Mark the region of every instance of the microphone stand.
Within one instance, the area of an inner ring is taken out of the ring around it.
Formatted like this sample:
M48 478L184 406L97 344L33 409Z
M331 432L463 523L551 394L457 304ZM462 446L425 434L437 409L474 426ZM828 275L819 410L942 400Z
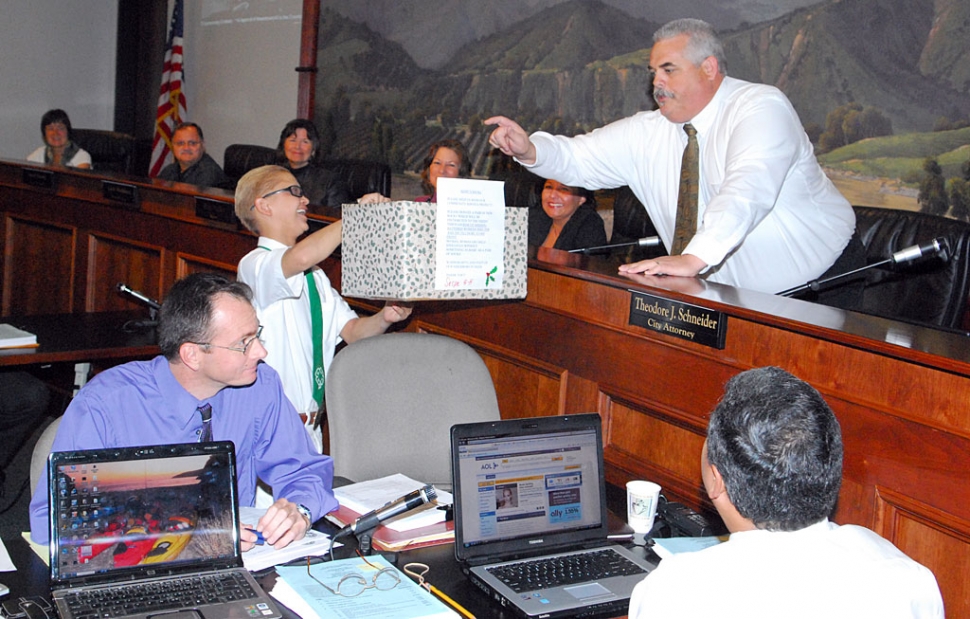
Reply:
M948 259L949 244L945 237L938 237L925 244L908 247L892 254L889 258L829 277L812 280L802 285L791 288L778 293L778 296L790 297L798 293L808 290L817 292L826 284L843 279L867 270L884 266L889 264L893 265L906 263L925 256L940 255L945 263Z
M642 238L634 241L580 248L568 250L569 253L577 253L590 254L594 252L598 252L604 250L610 250L616 248L631 246L648 247L655 247L660 245L660 240L658 236L651 236Z
M123 283L119 283L115 286L116 290L133 298L149 307L149 320L134 320L126 322L123 328L127 331L131 331L139 329L149 329L157 326L157 313L161 306L158 302L148 297L142 293L129 288Z

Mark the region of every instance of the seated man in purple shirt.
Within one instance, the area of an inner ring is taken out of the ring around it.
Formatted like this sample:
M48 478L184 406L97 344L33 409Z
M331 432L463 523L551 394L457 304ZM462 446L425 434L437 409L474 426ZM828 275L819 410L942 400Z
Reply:
M232 440L236 449L239 504L253 506L257 479L272 487L275 501L254 527L276 549L303 538L313 522L338 506L332 492L333 460L317 453L285 394L276 371L261 361L267 353L259 337L262 330L251 302L251 290L246 285L212 273L196 273L174 283L159 312L158 337L162 355L150 361L128 363L100 373L80 391L65 412L51 451L195 442L204 438L201 409L211 405L211 440ZM38 485L30 505L31 538L38 543L48 543L48 491L45 479ZM242 550L251 549L258 536L243 528Z

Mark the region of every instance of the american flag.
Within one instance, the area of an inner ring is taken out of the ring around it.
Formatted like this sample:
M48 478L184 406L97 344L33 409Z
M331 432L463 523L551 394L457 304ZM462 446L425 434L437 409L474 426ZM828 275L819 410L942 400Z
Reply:
M169 161L171 152L171 141L174 127L186 118L186 103L183 88L183 0L176 0L172 15L169 40L165 55L157 111L149 176L155 177Z

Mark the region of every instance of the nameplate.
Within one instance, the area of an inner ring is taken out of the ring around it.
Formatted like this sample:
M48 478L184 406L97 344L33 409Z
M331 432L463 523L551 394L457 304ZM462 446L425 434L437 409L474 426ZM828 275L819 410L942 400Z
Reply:
M131 184L115 182L115 181L102 180L102 192L105 199L125 204L130 206L135 209L139 208L139 202L138 187Z
M233 204L208 198L197 196L195 199L195 209L197 217L227 224L237 224Z
M55 184L55 176L53 171L49 170L30 168L22 168L22 182L27 185L40 188L49 189L53 189Z
M727 321L724 313L690 304L631 290L631 302L629 323L668 335L700 344L712 348L723 349L725 344Z

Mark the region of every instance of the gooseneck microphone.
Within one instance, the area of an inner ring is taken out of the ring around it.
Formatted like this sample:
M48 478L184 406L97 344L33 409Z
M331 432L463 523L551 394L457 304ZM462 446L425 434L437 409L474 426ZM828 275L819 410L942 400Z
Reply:
M649 237L644 237L634 241L580 248L568 250L569 253L585 253L635 245L639 247L654 247L659 246L661 242L659 236L651 236Z
M129 295L147 305L153 310L157 310L160 308L160 304L156 301L139 292L129 288L123 283L119 283L115 286L118 291Z
M349 532L356 533L370 530L376 527L379 523L432 501L436 499L436 491L430 483L423 487L395 500L388 503L377 509L362 515L353 522L344 527L335 537L341 536Z
M914 245L903 249L893 253L891 258L894 264L898 264L912 261L925 256L933 256L939 254L944 263L948 257L949 244L945 237L937 237L928 242L918 245Z
M776 293L780 296L788 297L806 290L819 291L823 285L874 268L890 265L896 265L914 261L921 258L937 256L944 262L948 261L950 250L949 242L946 237L938 237L924 243L910 246L893 253L889 258L843 273L828 278L813 280L805 284Z

